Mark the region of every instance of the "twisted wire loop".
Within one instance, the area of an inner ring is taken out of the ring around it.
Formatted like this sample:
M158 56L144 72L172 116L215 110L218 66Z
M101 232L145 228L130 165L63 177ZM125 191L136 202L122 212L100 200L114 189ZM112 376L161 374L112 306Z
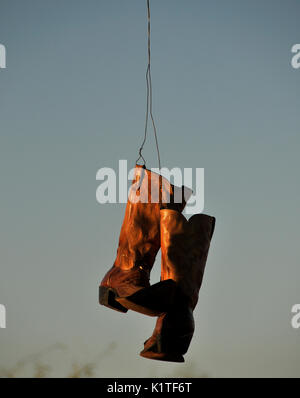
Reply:
M147 0L147 15L148 27L147 31L148 53L148 61L146 73L146 85L147 89L146 100L146 113L145 124L144 137L140 148L139 149L139 156L135 163L142 159L146 168L146 163L145 159L142 154L143 148L147 138L148 127L149 115L150 115L154 133L156 147L158 159L159 173L161 169L161 162L156 128L152 108L152 90L151 67L151 23L150 4L150 0ZM160 178L160 189L162 184L161 177ZM160 193L161 195L161 188Z

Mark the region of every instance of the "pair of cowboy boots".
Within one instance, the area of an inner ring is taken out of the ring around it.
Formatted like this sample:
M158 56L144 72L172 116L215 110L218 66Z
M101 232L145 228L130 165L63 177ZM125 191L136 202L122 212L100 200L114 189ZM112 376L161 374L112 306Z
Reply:
M121 230L117 255L114 265L107 273L100 284L99 293L99 303L121 312L126 312L130 309L151 316L158 316L155 328L152 335L144 344L144 348L140 355L147 358L176 362L184 362L183 356L188 350L194 331L193 311L197 303L210 243L214 228L215 218L201 214L192 216L188 222L181 213L192 191L184 187L180 188L173 186L163 177L140 166L136 166L134 180L130 190L123 223ZM161 281L150 286L150 274L158 249L161 248Z

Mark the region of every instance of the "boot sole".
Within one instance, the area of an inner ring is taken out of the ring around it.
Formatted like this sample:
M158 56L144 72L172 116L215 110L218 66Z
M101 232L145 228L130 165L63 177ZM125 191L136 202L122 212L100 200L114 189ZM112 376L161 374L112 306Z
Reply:
M141 351L140 354L140 356L148 359L164 361L169 362L185 363L184 357L180 354L174 353L155 353L150 351L146 351L146 352Z
M126 308L116 300L118 296L116 292L113 288L103 286L99 286L99 304L103 305L111 309L115 310L119 312L125 313L129 310Z
M170 279L163 281L159 282L147 288L141 289L135 293L129 296L125 297L116 297L116 301L120 303L123 307L146 315L155 317L160 315L163 313L168 311L174 302L175 292L177 286L176 282Z
M143 306L130 301L130 298L118 298L117 300L121 305L122 306L129 310L130 310L146 315L154 317L158 316L162 313L161 312L155 311Z

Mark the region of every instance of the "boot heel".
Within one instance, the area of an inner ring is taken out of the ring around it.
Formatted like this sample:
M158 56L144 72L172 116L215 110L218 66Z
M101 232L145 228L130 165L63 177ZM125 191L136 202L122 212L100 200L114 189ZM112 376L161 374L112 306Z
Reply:
M103 305L107 307L123 313L125 313L129 310L123 306L118 302L116 300L117 295L114 289L104 286L99 286L99 304Z

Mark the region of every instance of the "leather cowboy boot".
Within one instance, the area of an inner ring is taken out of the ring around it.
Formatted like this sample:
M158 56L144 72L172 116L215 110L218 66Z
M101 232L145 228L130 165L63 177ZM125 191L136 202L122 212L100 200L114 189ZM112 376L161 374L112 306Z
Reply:
M177 288L173 303L169 310L158 318L153 334L144 344L144 350L139 354L147 358L167 361L180 362L184 362L183 356L187 351L191 341L194 331L194 324L193 311L196 306L201 285L209 249L210 243L214 230L215 222L215 218L207 215L201 214L193 215L188 222L185 217L177 211L171 210L161 210L161 241L162 263L162 281L170 279L176 282Z
M134 179L130 189L124 218L120 233L118 250L116 259L111 269L107 272L102 281L99 288L99 303L115 310L122 312L127 312L129 305L127 308L115 300L120 296L129 296L142 289L149 286L149 280L150 272L154 263L156 255L160 247L160 207L173 208L181 212L184 207L186 202L191 194L191 190L183 187L179 188L170 184L168 180L161 176L148 170L143 166L136 165Z

